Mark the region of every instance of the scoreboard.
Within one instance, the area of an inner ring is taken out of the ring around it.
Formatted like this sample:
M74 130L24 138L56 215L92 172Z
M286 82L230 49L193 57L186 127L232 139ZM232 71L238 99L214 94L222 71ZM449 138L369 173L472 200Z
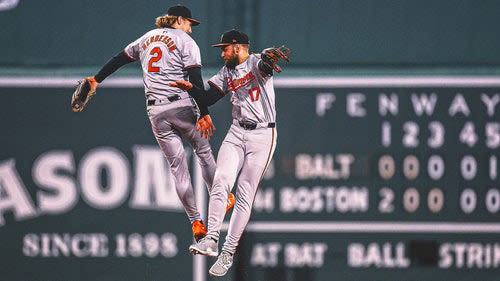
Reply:
M436 78L399 78L383 80L368 80L333 79L322 81L329 85L299 88L285 85L277 90L278 142L273 164L260 188L254 204L254 212L245 237L245 265L254 269L247 279L240 275L243 280L381 280L470 280L470 273L480 280L496 280L500 264L499 221L500 199L499 161L500 155L500 95L498 85L489 85L472 78L451 80Z

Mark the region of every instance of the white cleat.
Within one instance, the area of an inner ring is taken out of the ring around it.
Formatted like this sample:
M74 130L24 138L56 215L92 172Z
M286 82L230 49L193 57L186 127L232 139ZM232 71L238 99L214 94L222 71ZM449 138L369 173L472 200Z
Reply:
M218 243L213 239L209 237L205 237L201 239L196 243L192 244L189 248L189 251L193 254L199 254L212 257L217 257L218 255Z
M233 255L227 252L223 251L214 264L210 269L209 272L210 275L219 277L222 276L226 275L226 274L233 263Z

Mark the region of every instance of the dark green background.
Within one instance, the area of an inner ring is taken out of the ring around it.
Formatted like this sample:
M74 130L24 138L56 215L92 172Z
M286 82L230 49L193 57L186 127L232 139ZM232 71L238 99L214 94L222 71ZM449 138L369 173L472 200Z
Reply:
M498 188L500 182L488 179L484 166L489 155L500 157L498 150L487 149L484 144L484 123L498 121L498 112L492 117L487 116L479 98L482 93L490 95L498 93L498 88L457 87L343 88L317 88L277 88L278 144L274 158L275 177L262 181L261 189L274 189L274 211L254 211L251 222L280 221L330 223L350 221L369 222L498 222L498 215L487 212L484 205L484 194L490 188ZM76 207L61 215L45 215L23 221L15 221L11 213L5 212L6 224L0 228L0 274L3 280L16 281L103 280L192 280L192 258L186 249L191 242L190 228L182 212L132 210L127 204L106 211L93 209L80 199ZM38 188L31 178L31 168L36 158L45 152L56 150L69 150L73 152L76 164L91 149L104 146L116 148L128 158L132 166L132 146L137 145L156 145L146 116L142 88L101 88L84 113L75 114L69 108L71 88L57 88L1 88L0 123L3 133L0 139L0 162L15 158L16 168L33 200ZM318 281L341 280L472 280L472 275L479 280L497 280L498 269L459 268L441 269L414 256L408 269L349 268L347 264L347 246L351 243L405 243L409 259L409 248L420 241L438 245L448 242L498 243L498 233L345 233L339 232L317 233L312 229L307 233L278 233L246 232L233 267L226 280L301 280ZM174 233L178 239L179 252L175 258L118 258L111 256L104 258L31 258L22 255L22 239L26 233L93 233L105 233L111 238L117 233ZM365 186L369 191L369 208L367 212L355 213L324 212L314 213L282 213L279 209L279 191L285 187L342 186ZM250 265L253 244L266 242L293 243L320 242L329 245L321 268L288 268L283 263L283 252L279 256L280 261L276 267L266 268ZM293 161L299 153L314 155L350 153L356 157L351 176L348 180L295 179ZM216 153L230 121L230 102L226 97L211 109L217 130L211 142ZM439 96L435 114L430 117L418 117L411 110L410 94L433 92ZM446 142L442 149L431 149L424 145L428 135L426 128L430 121L442 121L446 131ZM417 122L421 129L421 145L413 150L401 146L402 124L410 120ZM357 118L347 117L345 106L346 96L352 93L365 93L367 117ZM382 117L378 112L378 96L382 93L396 93L399 98L399 115ZM462 156L467 154L474 155L480 166L478 175L472 182L461 179L458 164ZM427 176L424 167L429 156L434 154L441 155L445 161L446 171L442 180L434 181ZM394 179L387 181L378 176L377 165L379 157L384 154L392 155L398 164ZM446 200L441 212L434 214L427 209L424 197L433 186L443 190ZM416 180L406 180L400 166L404 156L416 155L421 164L421 173ZM378 213L379 191L382 187L389 187L395 191L395 211L390 214ZM464 214L459 205L459 193L466 188L472 188L478 195L478 208L471 214ZM469 148L458 140L458 134L466 120L475 123L479 140L474 148ZM402 202L403 191L410 187L416 187L422 197L419 209L414 213L405 212ZM464 96L472 112L468 117L460 114L452 118L447 113L451 101L458 92ZM317 93L335 93L336 101L322 118L314 114ZM382 121L389 121L393 127L393 144L385 149L380 143L380 127ZM207 258L207 265L211 265L213 260Z
M468 0L446 1L418 0L397 1L387 0L315 0L306 2L298 0L280 1L246 0L242 1L222 0L199 1L188 0L179 2L190 7L195 18L203 23L194 29L193 36L200 46L204 65L212 68L219 63L219 50L209 47L218 41L222 32L236 27L249 34L254 52L271 45L285 44L292 48L294 66L315 67L344 67L348 66L403 67L427 66L448 67L473 66L496 66L500 61L500 39L497 35L497 16L500 9L500 4L494 0L478 1ZM0 11L1 36L3 43L1 47L0 66L17 67L23 66L78 67L102 65L113 55L154 26L154 18L167 12L169 6L179 3L174 1L98 1L94 0L72 1L29 1L21 0L14 10Z

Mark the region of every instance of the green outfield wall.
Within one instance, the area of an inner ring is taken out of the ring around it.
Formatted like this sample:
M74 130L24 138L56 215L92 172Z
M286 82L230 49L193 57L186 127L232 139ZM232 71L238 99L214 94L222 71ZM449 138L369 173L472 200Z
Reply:
M276 77L278 145L271 165L262 182L253 207L252 219L243 236L234 264L225 280L244 281L365 281L382 280L387 281L498 280L500 265L500 181L498 175L500 171L500 81L490 77L347 77L323 79ZM107 79L86 110L78 114L71 111L69 104L75 79L27 78L6 83L0 89L0 281L58 281L215 280L206 273L214 260L190 254L187 249L192 241L189 224L176 196L171 174L150 130L140 78L128 80ZM229 98L225 98L210 109L217 129L211 142L216 153L231 121ZM189 154L192 178L200 206L206 213L207 197L198 166Z

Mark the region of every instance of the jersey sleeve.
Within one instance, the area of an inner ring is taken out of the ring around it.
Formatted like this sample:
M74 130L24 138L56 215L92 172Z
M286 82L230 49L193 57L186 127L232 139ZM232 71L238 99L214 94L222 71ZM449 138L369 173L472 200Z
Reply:
M189 40L185 41L182 55L182 59L185 71L186 70L195 67L201 67L201 55L200 50L198 46L195 41L190 38L192 40Z
M224 66L220 71L208 80L208 84L223 94L227 94L226 93L228 89L228 86L223 74L224 72Z
M262 60L260 54L253 54L249 57L251 58L252 68L257 70L256 72L260 78L260 79L264 80L264 81L269 79L273 74L273 69L269 66L265 65Z
M261 54L254 54L254 55L257 59L256 65L257 64L258 73L264 78L273 76L273 68L269 65L264 63L261 57Z
M142 38L143 37L139 38L125 47L124 52L131 60L135 60L134 61L139 59L140 49L141 44L140 43Z

